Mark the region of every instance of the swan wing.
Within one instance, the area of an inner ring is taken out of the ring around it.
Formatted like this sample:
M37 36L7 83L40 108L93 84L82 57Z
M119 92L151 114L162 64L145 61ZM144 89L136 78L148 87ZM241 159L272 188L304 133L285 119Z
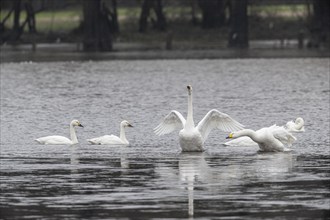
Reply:
M49 136L43 137L36 139L37 142L41 144L57 145L64 144L72 144L72 141L69 139L63 136L53 135L54 136Z
M202 120L198 123L197 128L200 132L202 136L204 141L205 141L211 131L215 128L217 128L221 130L226 132L230 132L239 130L243 129L244 126L232 118L230 116L215 109L211 109L205 116Z
M96 138L87 139L88 142L92 144L101 144L102 140L106 138L107 135L103 135L105 136L96 137Z
M123 142L118 136L112 135L103 135L105 136L101 136L96 138L88 139L87 141L92 144L100 145L113 144L113 145L118 144L123 144Z
M186 121L180 112L173 110L163 119L163 120L158 126L154 128L154 130L155 134L160 136L166 134L170 133L175 130L183 128L186 122Z
M281 142L285 145L289 147L293 146L292 145L296 140L296 138L289 132L284 128L283 127L275 126L275 125L271 127L271 130L274 137L275 138Z

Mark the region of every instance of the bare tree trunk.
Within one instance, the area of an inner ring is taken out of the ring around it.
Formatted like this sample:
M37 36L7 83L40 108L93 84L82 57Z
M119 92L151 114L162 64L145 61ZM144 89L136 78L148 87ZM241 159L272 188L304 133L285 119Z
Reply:
M14 8L12 8L4 18L1 22L2 25L4 25L8 18L10 18L11 15L14 10Z
M196 12L197 4L196 0L190 0L191 6L191 16L192 16L191 20L193 25L197 25L198 21L197 20Z
M112 51L112 38L110 28L110 22L103 6L101 6L101 0L84 0L83 2L84 6L83 10L84 14L84 39L83 43L84 47L84 51Z
M14 41L14 42L18 40L19 39L21 35L23 30L20 25L20 21L21 5L21 0L14 0L13 2L14 18L13 23L13 27L10 34L9 34L7 39L4 40Z
M140 13L139 28L139 32L143 33L147 30L148 22L148 18L150 14L151 5L151 1L153 0L144 0L142 6L141 15Z
M6 31L5 25L6 21L10 18L11 15L14 10L14 8L12 8L4 18L1 22L0 25L0 33L3 33L0 36L0 44L2 44L7 40L8 36L8 34L4 32Z
M119 31L118 15L117 10L117 0L112 0L112 5L113 11L112 16L112 20L114 28L114 32L118 33Z
M314 0L313 3L313 12L314 10L312 21L312 25L310 29L312 37L311 41L308 46L313 47L318 47L323 44L329 44L325 46L329 46L330 30L330 3L329 1L319 0Z
M13 3L14 12L14 16L13 31L18 32L20 27L20 20L21 4L21 0L14 0Z
M223 0L199 0L198 2L200 7L202 11L202 22L201 26L206 29L209 28L221 27L225 22L224 10L225 8L225 1Z
M166 20L166 19L163 12L162 0L144 0L142 6L139 23L139 32L143 33L144 32L147 30L148 26L148 19L150 16L150 10L153 9L156 15L156 21L154 21L154 28L162 31L166 30L166 25L167 27Z
M247 48L248 46L248 24L247 7L248 1L246 0L235 0L233 1L231 17L230 30L228 42L229 43L229 47L234 48Z
M157 23L156 27L157 29L162 31L166 30L166 21L163 11L162 0L155 0L154 9L155 12L157 17Z
M112 0L111 3L111 9L107 7L107 5L103 0L101 7L105 16L107 16L107 19L109 23L110 30L112 34L119 33L118 15L117 14L117 2L116 0Z
M27 21L29 29L29 32L32 33L36 33L36 29L35 14L32 4L32 1L30 0L29 1L25 3L25 7L27 15Z

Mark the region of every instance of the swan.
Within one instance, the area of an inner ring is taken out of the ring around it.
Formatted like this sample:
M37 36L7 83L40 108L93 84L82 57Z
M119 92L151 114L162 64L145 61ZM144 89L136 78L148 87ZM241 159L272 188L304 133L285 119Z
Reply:
M127 127L133 127L128 121L124 120L120 123L120 137L113 135L106 135L95 138L89 139L87 139L88 142L92 144L99 145L129 145L129 143L127 139L126 140L125 129Z
M294 121L288 121L284 127L286 127L284 128L290 132L297 132L295 133L301 132L305 132L304 126L304 122L303 118L299 117L293 122Z
M179 136L179 141L182 151L205 151L203 145L209 134L213 129L217 128L223 131L230 132L239 130L243 128L244 126L230 117L230 116L215 109L210 110L205 116L198 124L195 128L193 117L192 88L192 86L188 85L187 87L188 91L188 106L187 121L177 110L172 110L154 130L155 134L159 136L170 133L175 130L180 129Z
M304 121L302 118L298 117L299 118L296 118L295 122L291 121L288 121L285 126L283 126L287 131L291 133L295 132L296 133L305 131L304 126ZM250 138L246 136L238 138L232 140L225 143L224 144L224 145L231 146L257 146L259 145ZM260 128L257 132L260 130L261 130ZM261 128L264 129L266 128Z
M291 150L287 147L291 147L293 142L297 139L294 136L284 128L276 125L272 125L274 126L263 128L257 131L255 131L251 129L245 129L232 133L231 132L227 138L227 139L231 138L248 137L258 144L261 151L270 152L278 152L289 151Z
M78 143L77 137L76 135L75 128L76 126L83 127L83 125L77 120L72 120L70 124L70 137L71 139L68 138L63 136L57 136L57 135L42 137L34 140L41 144L50 145L73 145Z

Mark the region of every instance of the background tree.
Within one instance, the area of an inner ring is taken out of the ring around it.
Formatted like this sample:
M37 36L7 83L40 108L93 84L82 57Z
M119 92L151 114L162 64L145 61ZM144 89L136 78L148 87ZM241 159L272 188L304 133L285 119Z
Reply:
M108 11L105 4L101 4L101 0L83 0L83 18L84 16L83 27L84 32L83 41L83 45L84 51L111 51L112 49L111 20L109 20Z
M147 30L148 24L148 19L150 18L154 28L158 30L162 31L166 30L166 19L164 15L163 10L162 0L144 0L142 4L142 7L139 22L139 32L143 33ZM151 17L151 10L152 8L156 16L156 20Z
M108 19L110 23L110 28L112 33L119 33L118 12L117 14L117 0L112 0L110 6L107 5L106 2L103 1L103 6L104 12L108 18Z
M37 32L36 28L35 13L32 2L32 0L29 0L24 3L26 4L24 4L27 15L27 16L26 20L28 25L29 31L31 33L35 33Z
M202 22L201 24L202 28L211 28L220 27L225 24L225 12L226 0L198 0L198 4L201 9L202 13Z
M10 3L12 3L12 7L9 11L8 13L1 22L0 28L2 29L1 43L8 41L13 42L14 42L18 41L23 33L26 24L28 24L29 33L36 33L35 11L32 4L32 0L20 1L22 0L14 0ZM5 22L10 18L12 13L14 13L13 18L13 23L12 28L9 32L5 33ZM21 13L25 8L26 14L26 19L21 23L20 21L21 17Z
M247 9L248 1L246 0L233 0L232 3L232 7L230 27L228 43L229 47L234 48L247 48L248 46L248 22Z
M13 22L13 26L10 38L15 41L18 39L21 34L20 23L21 4L21 0L14 0L13 2L14 18Z
M314 11L311 24L310 30L312 37L311 41L310 41L308 46L313 47L318 47L322 44L328 44L329 47L330 33L330 3L329 1L321 0L314 0L313 3L313 11Z
M14 15L13 26L13 30L15 31L19 31L20 25L20 20L21 4L21 0L14 0L13 3Z
M197 14L196 16L197 12L196 13L197 9L197 0L190 0L191 12L191 21L193 25L197 25L198 23Z

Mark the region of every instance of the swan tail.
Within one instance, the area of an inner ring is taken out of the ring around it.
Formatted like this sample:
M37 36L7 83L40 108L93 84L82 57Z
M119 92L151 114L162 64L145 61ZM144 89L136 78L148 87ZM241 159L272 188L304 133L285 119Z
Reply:
M98 140L92 139L87 139L87 141L91 144L95 144L93 145L97 144L101 144L96 141Z
M36 141L36 142L41 144L43 142L39 139L35 139L34 141Z

